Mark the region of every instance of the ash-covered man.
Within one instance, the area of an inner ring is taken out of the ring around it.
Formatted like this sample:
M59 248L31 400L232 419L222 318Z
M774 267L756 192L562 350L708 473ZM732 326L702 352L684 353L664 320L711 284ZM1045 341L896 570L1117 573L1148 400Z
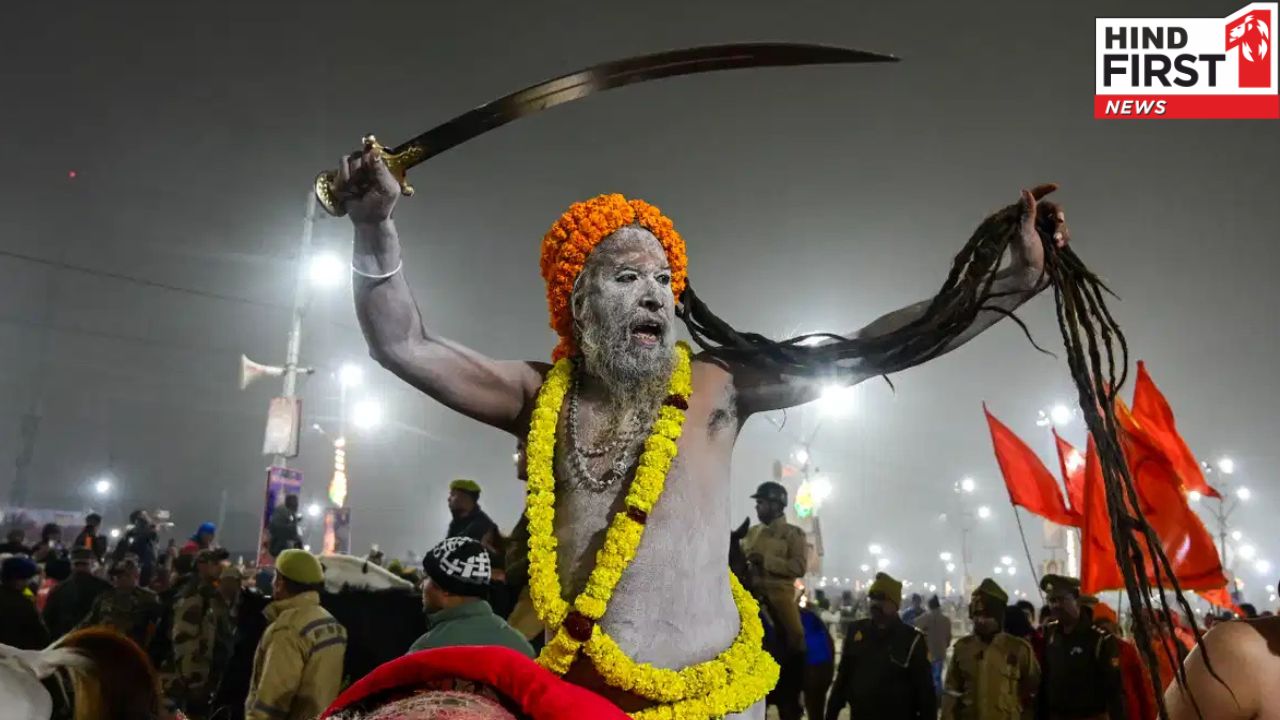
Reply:
M1049 203L1036 203L1050 186L1027 192L1009 217L1017 218L1009 265L995 276L991 294L965 323L934 345L881 349L885 362L846 361L794 374L767 362L693 357L675 342L676 306L699 307L686 292L687 261L683 239L657 207L609 194L572 206L543 238L541 261L552 325L559 336L555 368L543 361L498 361L442 335L426 322L411 292L392 211L401 191L378 149L373 144L341 160L333 196L355 225L353 265L356 312L373 357L385 367L449 408L518 437L529 436L531 595L551 637L542 655L544 664L571 680L598 691L630 713L653 707L714 717L746 711L758 718L776 667L758 655L753 604L736 593L726 565L730 532L730 459L740 428L751 415L814 401L832 378L848 385L903 369L964 344L1044 288L1044 250L1036 217L1061 244L1067 240L1062 214ZM883 337L896 347L935 306L928 300L885 315L853 335L861 341ZM709 671L677 673L697 665Z

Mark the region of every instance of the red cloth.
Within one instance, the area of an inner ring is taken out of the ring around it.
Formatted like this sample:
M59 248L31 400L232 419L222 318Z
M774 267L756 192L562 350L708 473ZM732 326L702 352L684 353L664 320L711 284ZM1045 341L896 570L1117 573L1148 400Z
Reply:
M1083 522L1084 504L1084 484L1085 462L1083 454L1058 435L1055 428L1052 432L1055 439L1062 478L1067 489L1067 497L1070 510L1076 515L1079 521Z
M199 543L193 539L189 539L181 548L178 555L195 555L202 549Z
M588 718L606 720L627 720L628 716L610 702L591 692L563 680L517 651L496 646L459 646L420 651L384 663L344 691L321 716L322 720L375 695L394 690L410 690L435 680L457 678L487 685L520 707L523 713L534 720L556 720L562 718Z
M1134 720L1152 720L1158 716L1157 706L1147 669L1136 646L1130 641L1117 638L1122 685L1125 696L1127 716Z
M1057 524L1071 526L1079 524L1075 514L1068 509L1056 480L1036 454L1006 426L996 419L984 406L984 410L990 431L996 457L1006 484L1012 503Z
M1144 361L1139 361L1137 365L1137 375L1133 400L1133 414L1139 423L1146 428L1151 439L1169 460L1183 487L1189 491L1196 491L1210 497L1220 497L1217 491L1206 483L1201 466L1177 430L1175 418L1168 402L1147 373Z

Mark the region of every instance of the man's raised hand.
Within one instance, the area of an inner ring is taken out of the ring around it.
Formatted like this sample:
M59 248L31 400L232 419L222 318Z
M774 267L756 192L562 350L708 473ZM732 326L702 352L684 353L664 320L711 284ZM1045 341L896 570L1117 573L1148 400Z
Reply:
M362 151L349 154L340 160L337 174L334 181L334 196L339 206L346 211L354 224L377 224L390 218L401 192L399 184L388 168L377 147L368 143Z

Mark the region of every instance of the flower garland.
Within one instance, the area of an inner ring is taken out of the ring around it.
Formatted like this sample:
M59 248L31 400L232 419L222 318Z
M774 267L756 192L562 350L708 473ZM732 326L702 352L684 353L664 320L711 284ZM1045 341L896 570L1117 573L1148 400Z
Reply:
M757 604L730 573L731 592L741 620L739 633L730 647L714 659L676 671L632 661L598 624L622 575L636 555L648 516L660 497L682 433L688 399L692 392L690 348L679 342L676 367L669 381L668 396L660 410L621 510L612 519L594 567L581 594L570 604L564 600L557 570L557 543L554 535L555 495L554 458L559 415L572 380L573 360L562 359L551 369L537 398L527 444L530 595L536 612L553 635L537 661L559 675L566 672L580 653L584 653L609 685L664 704L634 714L646 720L702 720L744 710L764 697L777 681L778 667L762 648L763 631Z
M672 223L658 208L640 200L629 200L620 194L603 194L583 202L574 203L552 226L544 236L541 247L540 270L546 284L551 326L561 339L552 356L557 361L575 354L577 350L573 337L573 320L570 302L574 285L592 250L606 237L628 224L638 224L651 232L658 240L670 264L673 296L679 299L685 287L687 275L687 256L684 242Z

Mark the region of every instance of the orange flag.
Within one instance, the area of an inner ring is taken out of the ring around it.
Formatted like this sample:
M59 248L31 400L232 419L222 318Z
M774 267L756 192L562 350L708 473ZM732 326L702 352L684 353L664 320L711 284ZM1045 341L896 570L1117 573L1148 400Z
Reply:
M1101 591L1124 587L1124 580L1116 560L1102 472L1093 438L1090 434L1086 450L1082 492L1083 496L1081 531L1081 590L1083 594L1098 595Z
M1066 505L1056 480L1036 454L1015 434L992 415L984 406L984 410L991 434L996 457L1006 484L1012 503L1023 507L1033 513L1060 525L1077 525L1078 521Z
M1168 402L1147 373L1144 362L1139 360L1133 402L1133 416L1144 428L1150 440L1167 457L1183 486L1189 491L1196 491L1206 496L1217 498L1219 493L1207 484L1200 465L1186 443L1177 431L1175 418Z
M1198 516L1190 507L1178 474L1171 462L1118 397L1115 406L1117 420L1122 430L1121 439L1128 467L1147 521L1155 532L1175 574L1183 588L1191 590L1213 590L1222 588L1227 582L1212 538Z
M1080 521L1083 517L1084 503L1084 487L1085 461L1084 456L1070 444L1058 435L1055 428L1052 433L1054 437L1058 454L1061 474L1067 490L1067 497L1070 509Z
M1226 586L1213 590L1204 590L1196 592L1198 595L1213 605L1230 610L1238 615L1243 616L1243 612L1233 601Z

